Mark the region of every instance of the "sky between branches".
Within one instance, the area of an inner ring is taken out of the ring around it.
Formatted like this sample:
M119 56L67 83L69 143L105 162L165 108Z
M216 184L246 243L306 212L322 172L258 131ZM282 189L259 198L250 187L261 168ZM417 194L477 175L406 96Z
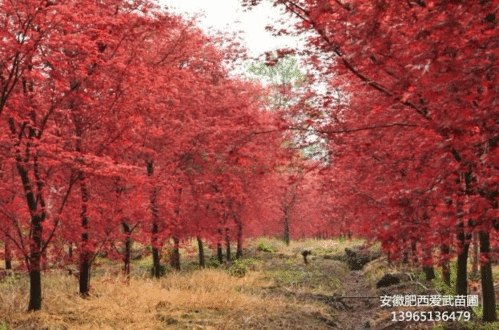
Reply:
M291 47L295 47L300 44L300 39L291 37L273 37L270 32L265 30L265 26L275 23L275 18L284 15L282 9L273 7L269 1L265 1L254 9L245 12L239 0L159 0L161 4L166 5L169 9L175 13L186 14L187 17L191 17L197 13L204 14L199 19L198 25L205 31L216 30L227 32L244 31L240 36L244 41L251 57L256 57L265 52L279 48Z

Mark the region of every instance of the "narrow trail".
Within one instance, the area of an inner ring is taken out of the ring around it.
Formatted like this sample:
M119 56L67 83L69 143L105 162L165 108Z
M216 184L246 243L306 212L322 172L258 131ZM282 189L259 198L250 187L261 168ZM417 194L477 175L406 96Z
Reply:
M369 329L367 325L371 319L372 320L379 310L381 305L378 297L374 295L369 283L359 271L350 271L343 284L345 289L345 298L337 299L345 308L344 310L338 309L337 313L338 319L338 329L352 330ZM351 298L353 297L367 297L365 298Z
M336 327L333 329L350 330L427 330L432 329L434 324L430 322L396 322L392 321L391 313L399 309L392 308L381 307L380 294L384 295L378 290L363 276L362 271L350 271L343 281L342 285L344 289L344 298L339 297L334 300L341 303L345 308L335 308L336 312ZM416 287L414 282L407 282L392 286L385 290L391 294L416 294ZM350 297L373 297L371 298L360 298L356 299ZM452 329L460 329L456 323ZM429 294L430 292L424 293Z

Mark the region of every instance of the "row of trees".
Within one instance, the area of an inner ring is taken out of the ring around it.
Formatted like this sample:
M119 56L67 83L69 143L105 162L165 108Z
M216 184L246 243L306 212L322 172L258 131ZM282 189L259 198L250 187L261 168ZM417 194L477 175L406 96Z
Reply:
M85 296L89 294L91 266L97 252L104 252L123 260L125 273L129 275L131 246L133 240L152 246L154 276L160 276L161 247L171 243L171 262L173 267L180 268L179 246L186 240L196 238L199 245L201 266L203 262L203 240L217 247L220 260L222 244L226 246L226 258L231 259L230 242L237 241L236 256L241 257L244 236L274 233L290 237L295 229L289 221L306 212L311 220L315 216L306 210L305 196L314 189L313 168L292 148L284 147L283 125L278 113L269 111L265 96L269 91L255 83L229 78L222 63L232 55L215 45L221 41L207 37L196 27L146 1L28 1L0 2L0 145L2 186L0 190L0 229L5 248L0 255L9 267L12 256L21 259L30 277L30 298L28 310L40 310L42 303L41 280L43 268L47 265L66 267L68 263L77 263L79 270L79 292ZM306 236L319 227L303 221L299 233ZM120 254L116 254L116 246L122 247ZM308 183L298 187L297 180Z
M294 32L313 32L306 52L311 70L301 77L299 94L294 92L290 80L281 80L278 87L264 88L251 82L229 77L221 63L233 55L215 45L221 41L203 35L198 28L144 1L82 1L39 2L26 0L0 3L0 93L0 143L2 186L0 193L0 226L6 260L13 254L23 260L30 277L30 310L41 309L41 271L44 260L73 260L79 265L80 293L88 295L91 264L97 250L113 251L116 244L123 247L124 270L129 271L130 244L134 239L152 247L154 275L159 276L161 249L168 241L172 246L172 266L180 267L179 245L187 239L197 238L202 262L203 241L211 243L222 260L222 245L230 259L230 241L237 241L237 257L242 255L243 238L248 235L277 234L285 238L350 232L380 241L393 259L410 253L421 265L446 265L453 255L458 257L457 294L466 294L466 261L472 234L480 239L484 321L496 320L489 250L497 223L497 149L498 129L496 1L374 1L276 0L300 20ZM269 57L266 66L253 68L276 74L277 57ZM315 81L329 86L323 94L313 89ZM281 70L292 72L293 66L281 66ZM292 51L278 51L278 58ZM242 1L254 6L259 1Z
M290 33L311 35L305 54L320 80L328 84L328 94L321 96L322 102L318 108L324 115L307 118L308 129L327 138L332 163L325 180L332 195L339 194L337 206L342 206L357 233L381 240L385 249L394 257L410 250L422 265L444 265L455 255L458 259L456 294L467 294L466 263L472 235L476 235L480 243L484 321L496 321L496 314L491 269L490 246L498 227L498 157L497 142L499 137L498 86L498 66L497 1L476 1L444 0L409 1L375 0L371 1L279 0L273 2L300 20ZM243 1L243 5L254 6L260 1ZM340 94L347 102L338 103Z

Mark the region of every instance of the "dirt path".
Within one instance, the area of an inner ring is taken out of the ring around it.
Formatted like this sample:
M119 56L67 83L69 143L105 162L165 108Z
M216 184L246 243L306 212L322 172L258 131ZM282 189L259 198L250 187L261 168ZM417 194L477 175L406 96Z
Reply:
M378 297L374 295L370 285L359 271L351 271L343 283L345 290L344 298L336 300L344 305L345 309L342 311L340 307L337 312L339 329L352 330L368 329L369 321L373 319L376 314L379 310L381 305ZM351 298L353 297L367 297L365 298Z
M433 324L429 322L392 322L393 312L400 311L407 311L407 307L395 308L381 307L380 295L394 295L435 294L434 291L422 292L420 283L413 281L408 274L405 280L405 273L400 274L402 282L387 288L376 290L376 280L370 280L371 275L378 280L387 270L387 261L383 258L376 259L364 266L363 271L351 271L343 260L325 255L318 255L311 259L308 265L301 263L299 258L293 256L268 254L263 268L267 278L273 280L274 285L263 290L266 295L291 298L287 301L294 301L304 305L316 302L320 305L329 307L328 315L316 316L310 316L322 323L320 329L348 330L362 330L366 329L375 330L421 330L432 329ZM306 329L319 329L308 327Z
M349 275L344 278L343 286L345 290L344 298L336 298L336 301L343 302L344 309L340 308L336 308L337 323L335 329L350 330L423 330L432 329L434 324L427 322L396 322L392 321L392 312L405 309L386 308L381 306L381 302L379 296L384 294L379 291L363 276L361 271L351 271ZM401 295L417 293L417 287L415 282L405 282L382 290L390 295L395 294ZM451 324L449 329L462 329L456 324ZM374 297L370 299L355 299L349 297ZM421 294L435 294L432 292L427 292Z
M344 262L333 260L325 260L319 257L311 261L308 266L300 265L290 265L283 262L277 262L274 258L271 263L266 265L268 271L280 268L280 272L276 279L276 286L268 290L268 295L283 296L304 302L318 302L330 307L332 320L323 319L327 329L355 330L368 329L374 328L368 325L377 315L381 308L379 296L371 283L363 276L361 271L350 271ZM300 274L295 280L298 286L291 285L283 278L288 274ZM301 285L313 289L314 293L299 289ZM337 281L333 285L331 281Z

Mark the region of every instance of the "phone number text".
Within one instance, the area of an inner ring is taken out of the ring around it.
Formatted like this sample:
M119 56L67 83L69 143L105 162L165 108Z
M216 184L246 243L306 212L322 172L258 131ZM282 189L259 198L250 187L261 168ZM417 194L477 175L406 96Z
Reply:
M392 314L392 321L396 322L411 321L442 321L446 322L451 321L461 321L459 320L469 321L471 317L471 313L468 311L446 311L442 312L436 311L401 311L395 312L395 310Z

